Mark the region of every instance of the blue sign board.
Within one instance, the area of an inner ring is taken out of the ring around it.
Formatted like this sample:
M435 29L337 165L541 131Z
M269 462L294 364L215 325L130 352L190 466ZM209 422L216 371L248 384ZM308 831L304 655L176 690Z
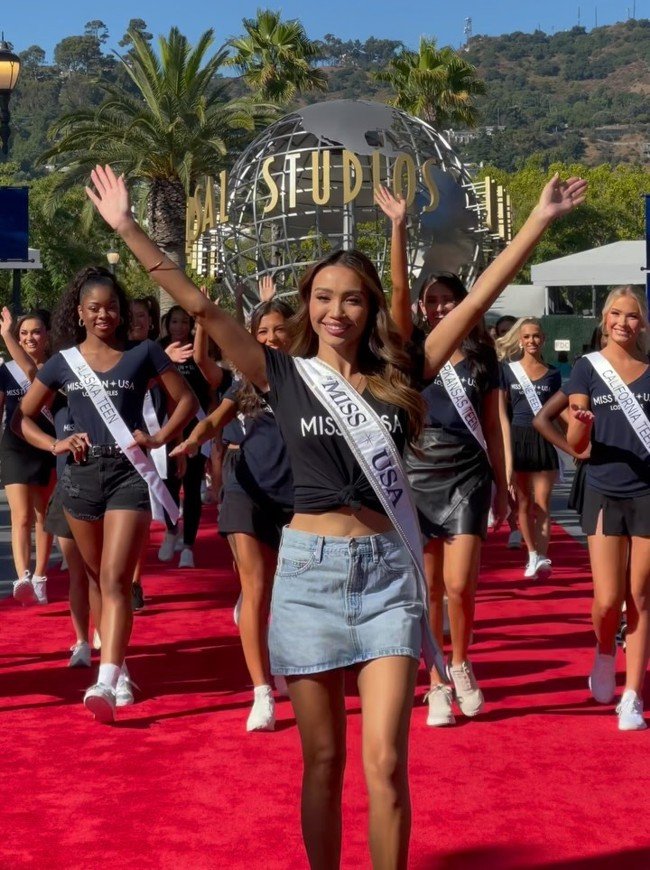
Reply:
M28 187L6 187L0 186L0 262L7 261L28 261Z

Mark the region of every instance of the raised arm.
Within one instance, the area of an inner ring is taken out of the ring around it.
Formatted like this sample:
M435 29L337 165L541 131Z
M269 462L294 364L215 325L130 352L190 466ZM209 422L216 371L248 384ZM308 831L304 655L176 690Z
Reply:
M209 356L209 341L207 333L199 321L196 326L195 331L193 351L194 360L201 373L212 389L215 389L219 387L223 379L223 369ZM202 286L200 290L203 295L209 299L207 287Z
M238 369L262 390L268 390L265 358L262 346L246 330L224 311L208 300L189 279L158 247L139 226L132 217L128 192L123 175L117 178L110 167L97 166L91 173L94 189L87 187L86 193L108 225L121 237L137 259L176 302L198 322L221 348L225 357L232 361Z
M553 222L569 213L585 199L587 182L579 178L573 178L561 183L557 174L545 185L538 202L518 234L480 276L465 299L444 317L425 342L425 378L433 377L449 358L462 340L485 313L526 262L546 230Z
M38 369L36 364L20 345L13 332L13 317L6 305L2 310L0 318L0 334L4 341L10 355L24 373L29 380L33 381Z
M390 312L403 340L408 341L412 338L413 327L408 270L406 221L407 221L407 208L405 199L401 197L397 198L385 187L381 186L375 189L374 196L375 202L391 221L391 240L390 257L392 290Z

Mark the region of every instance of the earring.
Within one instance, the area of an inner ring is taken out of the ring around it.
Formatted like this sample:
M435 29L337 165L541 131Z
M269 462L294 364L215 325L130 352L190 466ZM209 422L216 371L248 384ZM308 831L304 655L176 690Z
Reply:
M85 324L82 318L80 317L78 322L80 327L85 327Z

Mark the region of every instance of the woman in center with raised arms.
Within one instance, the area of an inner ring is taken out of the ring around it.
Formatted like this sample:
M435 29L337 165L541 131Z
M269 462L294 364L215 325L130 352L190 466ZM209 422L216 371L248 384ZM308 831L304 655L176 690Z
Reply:
M302 361L261 345L226 313L208 301L143 232L132 217L126 185L109 167L97 167L92 174L94 188L86 191L102 216L170 295L203 326L237 368L268 396L286 443L294 477L295 514L282 539L272 600L271 671L286 675L303 749L302 831L311 868L338 868L341 848L341 797L345 759L344 668L355 665L363 715L363 763L370 800L369 840L374 868L406 868L410 825L407 754L410 714L427 610L415 566L417 554L405 544L390 517L409 499L406 485L400 493L391 474L403 474L395 451L417 437L422 425L422 402L409 382L409 361L389 316L377 271L361 252L336 252L312 267L301 282L294 348ZM565 213L584 197L585 183L578 180L562 185L554 178L522 232L484 274L480 285L438 326L436 347L429 347L432 365L441 365L496 296L505 276L515 274L553 218ZM382 486L363 474L365 439L373 446L384 443L380 472L387 457L393 464ZM347 430L366 422L361 439Z

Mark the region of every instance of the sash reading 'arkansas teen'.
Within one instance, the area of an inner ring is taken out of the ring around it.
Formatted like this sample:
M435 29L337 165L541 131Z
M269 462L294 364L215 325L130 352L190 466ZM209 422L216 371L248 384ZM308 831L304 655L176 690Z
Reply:
M510 362L509 366L515 377L521 387L531 409L533 416L537 416L543 406L535 389L531 381L520 362ZM564 482L565 478L564 471L564 465L561 454L563 452L553 445L555 451L558 459L559 473L559 478L560 482Z
M650 422L635 396L616 371L611 363L600 352L596 351L585 355L596 372L611 392L625 415L628 422L647 452L650 453Z
M10 373L12 377L24 394L28 391L31 385L31 382L20 367L14 360L11 360L6 363L6 368ZM49 408L43 407L41 410L41 414L54 426L54 421L53 416Z
M178 522L179 510L157 472L153 462L134 440L132 435L103 386L100 379L87 363L76 346L60 352L64 359L85 389L87 395L92 402L100 417L125 455L148 485L153 518L164 522L163 507L173 524Z
M421 530L407 477L395 444L375 411L342 376L319 358L294 358L296 369L305 383L332 416L356 460L367 478L413 561L423 608L422 627L423 654L428 669L434 665L443 679L445 674L444 659L431 633L428 616L428 593L423 567L423 551Z
M453 365L448 361L439 369L439 374L442 384L459 415L469 431L487 454L487 446L480 420Z

